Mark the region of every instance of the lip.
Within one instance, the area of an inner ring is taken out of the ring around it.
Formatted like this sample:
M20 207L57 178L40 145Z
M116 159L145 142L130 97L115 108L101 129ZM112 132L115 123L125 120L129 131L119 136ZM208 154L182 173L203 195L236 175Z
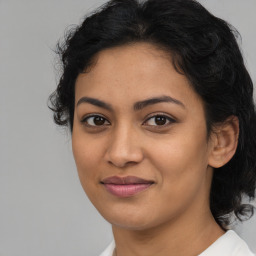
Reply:
M130 197L135 195L145 190L151 186L155 182L151 180L147 180L134 176L130 176L122 177L116 176L112 176L104 179L103 179L101 183L103 184L107 191L114 195L118 197Z

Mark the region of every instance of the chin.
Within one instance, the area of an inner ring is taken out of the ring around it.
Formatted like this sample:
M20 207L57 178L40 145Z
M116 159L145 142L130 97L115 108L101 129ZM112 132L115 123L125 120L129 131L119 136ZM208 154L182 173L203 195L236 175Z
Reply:
M106 216L102 215L110 224L118 228L120 228L128 230L141 231L153 228L159 224L154 221L154 220L153 216L149 216L149 214L144 214L140 215L137 213L131 215L125 214L115 214L112 212L111 214Z

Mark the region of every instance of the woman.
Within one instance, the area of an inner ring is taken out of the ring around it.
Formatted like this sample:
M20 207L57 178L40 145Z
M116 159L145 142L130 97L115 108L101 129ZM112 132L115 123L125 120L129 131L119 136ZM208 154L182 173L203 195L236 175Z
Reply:
M92 203L107 221L112 224L114 241L100 256L161 255L199 255L203 256L216 255L253 255L243 240L233 231L229 230L232 213L240 220L253 214L252 206L242 203L242 197L246 196L250 199L255 198L256 170L256 117L253 99L253 85L245 66L234 35L234 29L224 21L215 17L194 0L149 0L141 3L135 0L111 0L86 19L76 30L69 33L64 44L58 44L58 53L62 59L63 71L57 90L50 96L55 122L60 125L68 125L71 131L73 152L81 184Z

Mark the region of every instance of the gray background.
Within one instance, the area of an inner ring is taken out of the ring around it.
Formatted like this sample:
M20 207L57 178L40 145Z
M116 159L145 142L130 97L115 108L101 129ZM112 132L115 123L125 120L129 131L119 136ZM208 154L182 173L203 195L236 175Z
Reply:
M112 239L110 224L106 223L89 202L80 185L72 156L70 137L67 130L58 128L53 123L51 114L47 107L47 98L56 86L56 74L54 70L54 55L53 50L56 42L62 35L67 26L81 22L84 15L99 6L106 1L80 0L64 0L60 1L48 0L0 0L0 129L0 256L97 256ZM248 68L254 81L256 81L256 50L255 46L256 34L256 20L255 16L256 6L256 0L201 0L214 14L227 20L239 30L243 38L241 43ZM235 226L236 230L248 243L252 249L256 252L256 215L249 222Z

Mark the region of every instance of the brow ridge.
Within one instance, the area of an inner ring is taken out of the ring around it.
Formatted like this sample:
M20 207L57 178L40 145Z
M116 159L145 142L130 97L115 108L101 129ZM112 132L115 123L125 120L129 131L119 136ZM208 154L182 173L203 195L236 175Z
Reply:
M138 111L150 105L152 105L163 102L167 102L176 104L181 106L184 108L185 108L184 104L180 101L176 99L169 96L164 95L164 96L150 98L145 100L136 102L133 107L134 111ZM113 112L113 108L110 104L98 99L89 97L81 97L77 103L77 106L83 103L87 103L106 109L112 112Z
M183 103L178 100L173 98L169 96L163 96L159 97L156 97L152 98L137 102L134 105L134 110L137 111L142 109L150 105L151 105L163 102L167 102L172 103L185 107Z

